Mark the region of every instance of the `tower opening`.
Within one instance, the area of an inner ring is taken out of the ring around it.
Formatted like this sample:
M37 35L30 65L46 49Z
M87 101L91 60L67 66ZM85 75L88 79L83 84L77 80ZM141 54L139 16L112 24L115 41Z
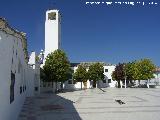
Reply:
M56 20L56 12L50 12L52 13L48 13L48 20Z

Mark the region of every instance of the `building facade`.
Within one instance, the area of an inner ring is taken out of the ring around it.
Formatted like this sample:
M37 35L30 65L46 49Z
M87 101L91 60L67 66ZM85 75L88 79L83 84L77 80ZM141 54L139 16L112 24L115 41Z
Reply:
M105 79L103 80L98 81L97 83L97 87L101 88L110 87L115 87L116 85L116 81L114 81L112 80L112 76L111 76L113 71L115 70L115 65L102 63L104 64L103 68L104 66L104 71ZM81 82L76 82L75 85L73 79L66 81L64 85L64 88L67 89L80 89L81 87ZM92 63L95 63L93 62L85 62L81 63L71 63L71 66L75 73L77 69L79 64L85 64L85 66L89 66L87 68L87 72L89 67ZM87 84L87 88L92 88L93 86L92 81L89 81L88 79ZM84 88L84 84L82 82L82 88Z
M0 107L0 120L16 120L23 104L26 97L29 96L33 96L34 94L34 89L35 85L34 84L35 78L35 74L39 74L33 67L28 64L28 60L27 43L25 33L17 31L9 26L5 19L1 18L0 19Z

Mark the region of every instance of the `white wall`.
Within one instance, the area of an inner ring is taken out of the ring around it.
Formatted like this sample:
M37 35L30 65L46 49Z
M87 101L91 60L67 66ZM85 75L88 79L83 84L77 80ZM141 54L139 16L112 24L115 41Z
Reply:
M20 110L25 98L26 91L25 91L20 94L20 86L22 86L22 87L26 85L25 72L26 67L27 67L25 62L24 61L24 55L21 40L11 35L9 35L5 33L2 31L0 31L1 40L0 41L0 84L1 82L0 87L0 120L16 120ZM11 70L15 75L14 96L14 100L10 105L10 93L11 75ZM18 68L19 67L22 69L18 70ZM12 60L13 58L13 62L12 64Z
M112 80L112 76L111 76L113 71L115 70L115 65L107 65L105 66L104 67L104 73L106 82L105 84L102 80L98 81L97 82L97 87L105 88L106 87L115 87L116 83L117 82ZM65 89L80 89L81 87L81 82L77 82L76 84L68 84L68 81L66 81L65 84ZM92 86L92 84L88 79L87 84L87 88L91 88ZM75 73L78 67L76 66L71 68L74 70L74 71ZM108 79L111 79L111 83L108 83ZM84 88L84 84L82 82L82 88ZM105 73L105 69L108 69L107 73L106 71Z
M22 45L22 40L12 35L7 34L7 33L0 30L0 120L17 120L19 113L24 102L26 96L33 96L34 94L34 84L35 70L28 66L25 60L24 51ZM10 95L11 75L11 70L15 75L14 94L14 98L13 102L10 103ZM20 92L20 88L21 86L21 90Z
M28 66L27 73L27 96L29 97L30 96L34 96L34 86L35 88L34 81L34 74L33 73L35 72L33 68L32 70L32 67Z
M116 83L117 82L112 80L112 76L111 76L113 71L115 70L115 65L107 65L109 66L104 66L104 74L106 77L107 82L109 87L115 87ZM111 83L108 83L108 79L111 79ZM105 69L108 69L108 72L105 72Z

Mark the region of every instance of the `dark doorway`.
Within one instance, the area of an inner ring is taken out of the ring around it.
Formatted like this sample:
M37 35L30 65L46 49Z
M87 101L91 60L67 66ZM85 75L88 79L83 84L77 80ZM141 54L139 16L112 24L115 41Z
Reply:
M11 70L11 79L10 92L10 102L11 104L14 100L14 91L15 79L15 75L14 72L13 74Z

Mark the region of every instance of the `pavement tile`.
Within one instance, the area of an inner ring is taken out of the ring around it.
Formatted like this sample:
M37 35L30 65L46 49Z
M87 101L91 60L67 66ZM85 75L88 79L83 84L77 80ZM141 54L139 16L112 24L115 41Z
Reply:
M103 90L95 89L88 89L86 90L62 93L57 94L43 93L38 96L26 98L24 105L20 114L18 120L98 120L153 120L160 120L160 115L159 117L160 111L160 96L159 98L160 89L127 89L107 88L103 88ZM118 100L117 99L122 101L126 103L124 104L119 104L114 100Z

